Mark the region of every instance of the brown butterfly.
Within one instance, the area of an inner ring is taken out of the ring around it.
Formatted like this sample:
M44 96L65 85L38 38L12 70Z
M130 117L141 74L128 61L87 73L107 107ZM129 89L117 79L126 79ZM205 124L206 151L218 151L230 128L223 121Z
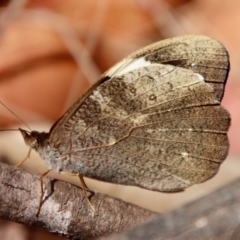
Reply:
M227 51L220 42L205 36L181 36L155 43L140 50L128 56L105 73L52 127L48 133L30 132L20 129L26 143L32 149L36 150L44 160L48 167L59 172L68 172L74 175L83 176L103 181L126 185L131 185L162 192L174 192L181 191L194 184L203 182L212 177L218 172L219 167L228 154L229 145L227 135L230 124L230 115L220 104L229 70L229 60Z

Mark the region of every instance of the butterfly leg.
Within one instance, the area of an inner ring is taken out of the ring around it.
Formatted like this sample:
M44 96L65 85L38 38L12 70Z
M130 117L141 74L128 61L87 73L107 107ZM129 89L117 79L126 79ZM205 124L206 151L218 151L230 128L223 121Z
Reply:
M32 149L30 148L27 155L21 162L14 166L18 167L21 167L22 165L29 157Z
M77 176L79 178L81 186L83 193L84 196L88 203L88 204L94 213L95 213L95 209L90 200L88 196L87 195L87 191L85 190L89 190L89 189L86 184L82 176L78 173L61 172L60 172L62 174L70 176Z
M42 203L43 193L44 195L43 186L43 177L47 175L51 170L50 168L48 171L47 169L47 171L40 175L40 184L41 192L40 196L37 210L35 216L38 217L38 213L39 214Z

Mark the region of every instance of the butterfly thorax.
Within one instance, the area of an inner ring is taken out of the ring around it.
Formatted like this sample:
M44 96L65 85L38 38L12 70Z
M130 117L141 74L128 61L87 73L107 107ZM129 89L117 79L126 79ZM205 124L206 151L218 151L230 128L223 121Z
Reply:
M19 128L19 130L21 133L24 139L26 145L38 152L39 154L45 162L47 166L49 169L53 169L59 172L63 168L59 163L60 153L55 148L50 146L49 141L49 139L50 133L43 132L31 131L24 130Z

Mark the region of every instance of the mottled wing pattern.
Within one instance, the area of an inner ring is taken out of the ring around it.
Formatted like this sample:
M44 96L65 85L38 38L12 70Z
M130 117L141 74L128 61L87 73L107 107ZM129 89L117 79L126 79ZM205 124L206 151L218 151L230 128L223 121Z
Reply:
M228 151L228 144L227 133L230 123L229 113L221 107L219 100L224 89L225 79L220 80L217 87L213 87L203 81L206 76L210 79L206 65L202 63L200 69L205 69L206 75L193 73L192 69L179 67L151 62L144 63L144 59L141 59L139 67L133 62L119 64L104 75L96 85L92 88L80 99L76 103L50 131L50 141L51 147L57 147L62 157L62 170L72 172L78 172L84 176L119 184L134 185L149 189L161 191L180 191L192 184L202 182L216 174L221 163L226 158ZM182 55L186 58L192 52L186 48L182 50L174 50L173 45L179 44L179 40L169 40L170 44L151 45L156 49L151 53L147 50L138 52L130 56L151 59L157 50L163 53L168 47L176 52L171 59L166 55L166 62L182 62ZM211 66L217 66L218 58L213 59L212 54L218 55L220 50L213 51L209 46L205 46L206 50L205 55L206 61L211 60ZM226 69L220 75L227 77L228 67L228 62L225 51L225 58L221 62L220 70ZM201 62L197 58L191 61L195 66ZM206 56L209 50L211 56ZM189 53L184 53L185 49ZM190 66L190 62L185 64ZM181 46L185 46L185 42Z

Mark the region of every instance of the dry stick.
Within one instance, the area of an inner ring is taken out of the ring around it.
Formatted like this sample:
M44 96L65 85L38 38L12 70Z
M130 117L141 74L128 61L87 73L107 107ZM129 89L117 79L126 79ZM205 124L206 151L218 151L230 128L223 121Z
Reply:
M96 193L91 197L91 201L96 209L96 213L93 217L92 211L89 207L81 190L77 187L68 183L56 180L52 180L48 177L44 177L43 181L45 188L45 193L40 212L37 219L35 216L35 212L38 205L38 201L40 193L39 179L39 175L14 167L1 163L0 164L0 218L22 223L28 225L47 229L49 232L53 232L73 239L90 239L113 233L122 231L138 225L156 216L156 213L143 209L139 207L108 196L103 194Z

